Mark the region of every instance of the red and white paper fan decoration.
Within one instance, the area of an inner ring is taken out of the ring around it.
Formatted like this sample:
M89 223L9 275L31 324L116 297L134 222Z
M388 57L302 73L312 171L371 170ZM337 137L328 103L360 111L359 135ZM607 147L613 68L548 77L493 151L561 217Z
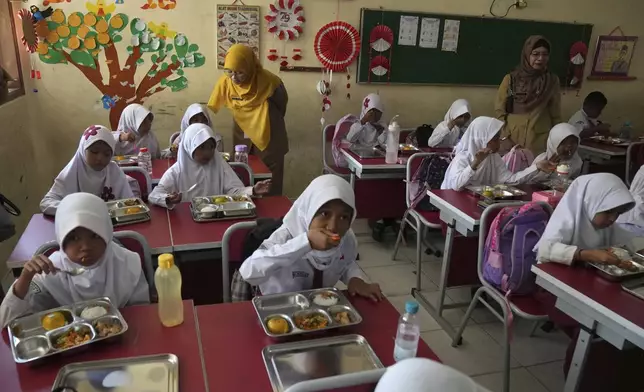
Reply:
M393 32L390 27L383 25L379 25L372 29L370 34L370 38L369 42L372 49L378 52L382 52L386 51L390 49L394 41L394 36Z
M304 14L304 8L300 5L299 0L278 0L273 4L269 5L270 9L269 13L264 17L268 24L268 32L273 33L281 40L294 40L298 38L303 31L302 26L305 21Z
M369 67L371 72L375 75L380 77L386 75L390 70L390 62L386 57L382 56L376 56L370 61L370 65Z
M360 51L360 39L358 31L351 25L342 21L336 21L323 26L318 32L315 38L314 44L314 48L316 55L325 68L332 71L341 71L346 69L357 57Z

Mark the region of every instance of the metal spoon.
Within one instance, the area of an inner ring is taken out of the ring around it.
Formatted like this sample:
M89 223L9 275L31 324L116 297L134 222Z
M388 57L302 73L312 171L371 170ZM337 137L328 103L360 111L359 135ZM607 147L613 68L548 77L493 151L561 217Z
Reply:
M59 270L58 272L64 273L69 275L72 276L77 276L82 274L86 272L87 270L86 268L82 267L78 267L70 270Z
M178 192L178 194L184 194L190 192L196 188L198 184L199 183L196 183L187 190ZM168 195L165 197L169 197L169 193Z

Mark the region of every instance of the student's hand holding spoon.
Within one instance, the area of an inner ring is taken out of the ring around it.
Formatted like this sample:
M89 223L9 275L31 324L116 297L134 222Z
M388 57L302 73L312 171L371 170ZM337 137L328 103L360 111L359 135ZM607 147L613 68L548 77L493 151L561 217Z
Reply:
M55 274L59 271L53 264L53 262L46 256L41 254L33 257L33 258L25 263L20 276L13 287L14 293L19 299L24 299L28 292L32 280L35 275L40 273L49 274Z
M255 196L259 196L267 194L270 190L271 188L272 182L269 178L268 180L260 181L255 184L253 188L253 195Z
M182 194L181 193L171 192L173 193L169 193L166 198L166 204L168 205L172 205L180 203L182 198Z
M122 142L133 142L136 140L135 136L133 132L125 131L123 131L119 136L119 140Z
M620 259L613 253L608 250L600 249L589 250L583 249L585 250L579 250L577 255L579 260L586 262L602 264L616 265L620 263Z
M492 152L492 150L488 148L484 148L476 153L473 160L471 164L471 168L476 171L480 165Z
M544 160L540 161L535 164L538 170L545 173L551 173L555 170L557 165L556 163L549 160Z

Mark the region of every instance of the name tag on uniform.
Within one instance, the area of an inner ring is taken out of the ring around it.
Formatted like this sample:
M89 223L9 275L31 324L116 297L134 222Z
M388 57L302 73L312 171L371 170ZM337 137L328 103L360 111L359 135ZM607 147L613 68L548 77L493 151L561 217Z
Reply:
M42 291L39 285L33 281L31 281L29 287L29 292L31 292L33 294L38 294L42 292Z
M300 278L308 278L310 275L310 273L303 271L293 271L292 274L293 279Z

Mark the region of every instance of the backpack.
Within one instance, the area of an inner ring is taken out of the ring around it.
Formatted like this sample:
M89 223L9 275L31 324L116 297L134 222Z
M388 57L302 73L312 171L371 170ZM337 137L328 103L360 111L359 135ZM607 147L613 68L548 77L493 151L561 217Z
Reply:
M429 201L429 197L426 192L431 189L440 189L442 183L446 172L451 160L451 155L447 154L434 154L423 159L417 170L412 177L410 187L411 207L421 211L437 211L438 209L431 205Z
M268 238L282 225L284 219L262 218L258 218L256 227L249 231L244 239L242 251L242 257L244 261L252 255L261 245ZM252 286L243 279L238 269L233 274L230 288L231 290L231 301L235 302L250 301L259 291L257 288Z
M427 124L423 124L409 134L406 139L405 143L413 145L419 148L428 148L428 141L431 136L433 132L432 126Z
M550 217L550 211L536 201L521 205L505 207L500 211L491 224L487 238L483 258L483 278L508 296L512 294L519 295L528 295L534 293L536 286L535 282L536 276L531 272L531 267L536 264L536 255L533 250L543 233Z
M341 151L341 147L343 140L345 140L348 133L352 125L359 120L356 116L350 114L343 117L336 123L335 128L334 135L332 141L332 152L334 160L335 166L345 168L349 166L348 165L344 156Z
M533 154L530 150L522 148L515 145L508 153L503 156L503 160L505 164L507 169L513 173L516 173L526 169L531 165L535 158Z

